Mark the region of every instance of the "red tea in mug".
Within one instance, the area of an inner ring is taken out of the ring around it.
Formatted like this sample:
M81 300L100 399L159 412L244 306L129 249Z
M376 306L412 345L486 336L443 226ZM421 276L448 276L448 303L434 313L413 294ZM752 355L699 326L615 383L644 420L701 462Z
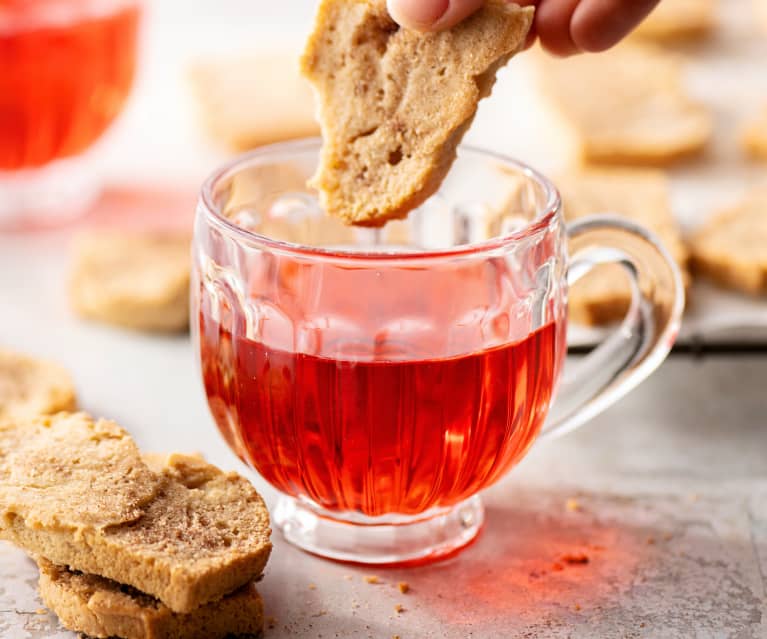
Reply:
M467 352L444 358L420 357L438 348L439 329L399 325L394 339L382 334L374 347L336 346L333 342L354 341L352 327L324 325L321 338L306 353L284 348L289 341L277 329L261 328L258 340L248 336L248 322L237 301L218 298L216 313L204 294L199 323L202 370L208 400L219 427L231 446L268 481L288 495L306 496L326 510L355 512L372 517L395 513L407 515L456 504L496 481L527 452L542 427L564 351L564 322L550 322L521 339L478 350L468 348L481 339L480 317L462 333ZM385 296L389 314L397 317L396 299L402 302L402 315L412 314L417 295L419 309L444 308L449 295L462 295L467 304L480 301L488 265L473 271L478 280L464 282L449 273L434 273L429 286L407 294L406 283L416 284L416 273L391 281L392 291L402 286L402 292ZM354 287L347 286L349 274L326 270L321 277L328 307L348 318L355 298ZM288 274L293 292L308 295L316 276L297 268ZM381 314L372 311L369 321L356 315L358 335ZM498 330L509 332L508 316L500 314Z

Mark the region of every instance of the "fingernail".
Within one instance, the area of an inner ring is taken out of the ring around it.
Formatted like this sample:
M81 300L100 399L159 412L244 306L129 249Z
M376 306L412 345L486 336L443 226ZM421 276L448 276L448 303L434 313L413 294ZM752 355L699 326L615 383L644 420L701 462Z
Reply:
M387 6L390 14L394 20L404 26L417 29L430 27L436 23L447 11L449 7L449 0L387 0Z

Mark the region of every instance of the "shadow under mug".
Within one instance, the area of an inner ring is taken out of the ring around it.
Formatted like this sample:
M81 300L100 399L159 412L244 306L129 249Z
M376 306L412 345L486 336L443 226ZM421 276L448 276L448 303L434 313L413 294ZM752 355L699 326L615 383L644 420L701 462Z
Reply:
M318 139L264 147L236 160L212 176L203 187L195 222L192 324L210 409L223 436L238 456L281 492L272 520L289 541L306 550L332 559L377 564L425 561L452 553L476 537L485 518L478 493L500 478L523 457L536 440L571 431L620 398L652 372L667 355L676 337L685 298L679 268L652 234L623 219L599 216L565 226L559 194L546 178L512 159L463 146L456 162L438 193L404 219L378 229L349 227L325 215L305 185L318 161ZM568 286L604 262L624 266L634 297L622 326L564 377ZM548 412L555 394L555 415Z

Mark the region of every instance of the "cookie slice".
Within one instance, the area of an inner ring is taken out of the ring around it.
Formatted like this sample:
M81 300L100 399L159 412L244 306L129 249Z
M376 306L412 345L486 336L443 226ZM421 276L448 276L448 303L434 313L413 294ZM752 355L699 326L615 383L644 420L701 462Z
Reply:
M83 414L72 416L59 415L16 427L0 427L0 536L32 554L85 573L95 574L130 586L157 598L175 612L186 613L235 590L261 575L271 550L269 518L264 502L249 482L235 473L225 473L197 458L174 454L159 464L148 457L149 469L124 431L111 422L95 421Z
M177 332L187 329L189 320L189 293L191 264L189 236L163 233L135 233L112 231L91 231L78 237L74 243L72 272L70 280L70 298L75 311L83 317L122 327L153 332Z
M767 159L767 107L759 116L744 129L742 140L742 144L745 151L754 158Z
M703 38L711 33L716 25L716 13L717 7L714 0L663 0L649 16L640 25L635 32L636 36L662 41L676 41L680 39L691 40Z
M688 256L671 209L669 180L663 172L649 169L583 169L561 176L556 182L562 196L565 216L568 221L595 214L612 214L626 218L655 232L679 265L689 283L686 267ZM583 278L571 289L569 297L569 313L573 322L590 325L601 325L622 319L628 310L631 299L631 290L625 270L616 265L602 265Z
M160 482L144 463L134 442L122 428L107 420L94 420L83 413L59 413L50 417L41 417L29 422L7 423L0 425L0 528L17 523L39 530L50 528L71 530L74 535L83 530L101 530L105 527L135 522L143 516L145 507L156 495Z
M261 145L280 141L319 135L319 126L315 118L311 87L299 73L298 56L283 52L201 62L194 65L191 71L192 88L198 104L202 123L210 137L234 150L246 150Z
M450 30L424 34L400 28L389 16L384 0L322 0L302 61L302 70L315 87L318 95L324 144L318 171L310 183L319 190L321 205L331 214L356 225L379 226L393 218L401 218L432 195L439 187L456 156L456 148L474 116L480 99L490 94L497 70L521 49L532 22L533 10L497 0L490 0L479 11Z
M702 153L712 133L712 117L705 108L688 97L683 88L682 67L679 60L671 54L653 46L628 43L604 53L579 55L565 60L539 55L539 81L544 94L570 127L578 144L581 161L588 163L642 165L668 165L679 159Z
M735 289L753 295L767 295L767 187L756 190L737 207L725 211L713 217L693 236L690 242L694 272L707 277L725 287Z
M37 558L40 573L39 591L45 605L53 611L67 629L101 639L112 637L128 639L220 639L257 636L263 631L263 602L253 583L247 585L215 602L203 606L187 614L174 613L158 600L132 588L95 575L80 573L54 564L43 558Z
M0 349L0 422L27 420L39 415L75 410L77 402L74 384L69 373L58 364L25 356L5 349Z

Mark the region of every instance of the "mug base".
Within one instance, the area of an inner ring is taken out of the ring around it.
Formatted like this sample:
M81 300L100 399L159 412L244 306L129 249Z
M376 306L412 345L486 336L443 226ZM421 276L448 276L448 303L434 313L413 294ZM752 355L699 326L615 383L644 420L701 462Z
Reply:
M484 508L479 497L475 496L450 508L412 517L401 517L381 523L373 519L355 517L356 521L341 519L342 515L317 510L310 505L291 497L281 496L273 513L272 522L288 542L310 553L337 561L373 565L395 565L430 562L452 555L473 541L480 532L484 522Z

